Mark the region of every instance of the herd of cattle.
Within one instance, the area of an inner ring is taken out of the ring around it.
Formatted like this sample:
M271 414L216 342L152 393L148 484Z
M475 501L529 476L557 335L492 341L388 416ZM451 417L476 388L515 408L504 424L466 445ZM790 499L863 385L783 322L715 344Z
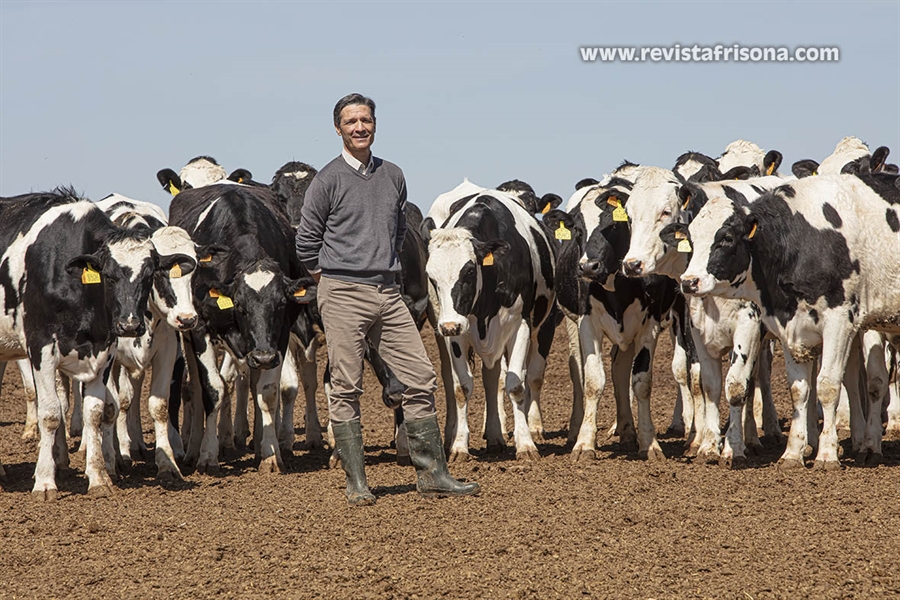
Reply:
M486 400L484 435L489 452L507 446L505 398L512 404L516 458L538 458L534 436L542 434L540 392L555 327L565 324L574 397L568 435L574 461L595 455L598 404L607 381L600 349L609 340L618 443L648 460L664 459L650 412L653 361L659 334L669 326L675 347L672 369L678 388L670 429L687 437L687 454L734 467L745 462L748 447L760 446L757 422L768 437L783 440L773 402L770 378L774 339L782 344L793 409L782 467L802 466L813 451L817 468L839 467L837 427L848 424L857 464L878 464L884 430L900 432L897 356L900 345L900 178L884 146L872 152L858 138L844 138L828 158L796 162L791 176L780 175L781 154L742 140L730 144L718 159L688 151L669 170L625 162L604 178L581 180L565 206L555 193L539 197L522 181L512 180L489 190L466 181L436 199L426 216L409 204L409 231L402 250L402 295L416 323L434 325L447 404L445 444L450 461L469 458L468 400L473 392L475 356L479 357ZM279 169L270 185L259 184L244 168L229 174L210 157L197 157L179 172L164 168L156 177L173 196L168 217L155 205L114 194L92 203L65 189L0 199L0 361L16 361L29 397L24 438L40 437L33 493L44 499L56 498L56 471L68 464L67 436L81 436L90 494L107 495L120 468L146 452L139 411L144 375L150 370L149 412L154 422L155 458L160 480L181 479L181 467L213 472L222 451L249 441L248 398L254 405L253 445L261 471L281 471L294 443L294 401L303 389L307 447L325 446L316 408L316 351L327 340L316 308L316 285L293 251L294 231L314 167L294 161ZM399 398L404 388L370 343L367 356L396 415L398 461L406 456ZM720 425L719 399L724 388L729 410L724 433ZM730 362L723 380L722 359Z

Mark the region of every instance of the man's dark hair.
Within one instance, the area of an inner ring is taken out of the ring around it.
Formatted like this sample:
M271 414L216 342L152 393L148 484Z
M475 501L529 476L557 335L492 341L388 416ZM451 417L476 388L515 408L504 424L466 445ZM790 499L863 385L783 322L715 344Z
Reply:
M339 100L334 107L333 117L335 126L339 128L340 122L340 116L343 108L353 105L364 105L370 108L373 120L375 116L375 104L373 100L358 93L351 93Z

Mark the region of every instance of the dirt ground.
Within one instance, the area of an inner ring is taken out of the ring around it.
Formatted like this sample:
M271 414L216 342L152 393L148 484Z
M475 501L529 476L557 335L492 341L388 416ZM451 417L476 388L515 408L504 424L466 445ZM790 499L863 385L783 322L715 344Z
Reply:
M138 462L118 484L119 492L109 498L89 498L76 438L70 442L72 471L61 478L56 503L35 502L30 495L37 444L20 440L24 421L24 399L17 371L9 369L0 406L0 459L8 472L0 497L0 598L578 598L900 598L900 441L885 441L882 466L862 469L846 459L840 472L782 471L775 464L784 447L769 447L743 470L729 471L684 457L682 439L661 439L668 461L650 466L604 436L615 415L610 387L604 393L599 414L598 460L571 464L565 446L571 398L564 328L559 328L545 379L543 405L546 439L537 442L542 458L534 463L516 462L512 443L504 456L486 456L480 434L483 400L479 383L470 413L473 461L450 466L456 476L480 481L484 489L480 497L426 501L415 492L413 468L396 466L391 446L392 421L373 379L367 376L363 408L368 480L379 500L374 507L349 508L343 497L343 471L328 469L328 453L303 450L302 410L297 410L295 456L286 458L287 475L258 475L252 453L224 463L221 476L187 475L184 483L164 489L155 480L155 466ZM669 423L676 388L670 372L671 344L664 333L654 369L653 416L660 435ZM773 386L784 431L790 411L781 358L777 354ZM428 325L422 335L434 361L438 356ZM144 436L149 445L154 435L144 407ZM320 420L325 423L325 402L319 391ZM438 409L442 420L446 405L439 390Z

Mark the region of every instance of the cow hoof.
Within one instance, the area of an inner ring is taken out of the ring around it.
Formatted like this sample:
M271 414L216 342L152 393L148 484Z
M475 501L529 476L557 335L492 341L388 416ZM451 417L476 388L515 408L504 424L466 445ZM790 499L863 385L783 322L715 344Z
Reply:
M517 450L516 455L516 460L520 461L531 462L537 461L541 458L536 448L527 448L522 450Z
M276 456L271 456L261 460L258 469L258 473L263 474L275 474L284 472L283 464L281 464Z
M763 447L761 443L754 443L752 444L746 444L745 447L746 453L754 456L758 456L763 452Z
M593 461L597 458L594 450L586 448L578 448L572 450L571 457L571 462L573 463Z
M670 438L683 438L685 434L685 429L682 427L675 427L670 426L667 429L663 437Z
M871 467L875 467L881 464L882 458L882 454L874 452L870 450L863 450L856 454L856 463L858 466Z
M696 457L696 461L703 464L719 464L720 455L716 451L712 450L706 450L698 452Z
M32 492L32 498L38 501L45 502L56 502L58 493L56 489L47 489L45 490L36 490Z
M539 429L535 430L530 430L531 437L536 440L545 441L545 437L546 433L544 429Z
M486 448L487 454L492 455L501 455L505 452L506 448L505 444L501 442L488 442Z
M294 457L293 448L293 444L286 444L284 445L279 445L279 449L282 457Z
M620 442L620 447L622 452L626 453L630 453L638 451L638 445L636 440L625 440Z
M146 447L142 447L137 450L136 454L140 457L143 462L153 462L155 459L155 453L151 451Z
M407 455L403 456L398 455L396 460L397 466L406 466L404 467L412 466L411 458Z
M169 470L165 470L158 473L156 478L159 483L164 486L173 484L177 482L183 481L181 474L177 472Z
M323 450L327 447L325 442L322 438L317 440L308 440L304 441L301 445L301 449L307 451L319 450Z
M114 493L114 489L112 485L106 484L99 484L88 488L88 494L90 497L97 498L112 496Z
M666 458L664 454L660 448L652 447L647 450L638 452L639 459L647 461L653 463L661 462L665 462Z
M739 470L747 466L747 458L743 456L736 456L728 457L722 456L719 460L719 466L724 469Z
M686 445L683 454L684 457L689 458L696 458L698 454L699 446L693 445Z
M468 462L471 458L470 454L466 451L458 450L454 450L449 454L448 458L448 462L453 463L459 463Z
M841 466L839 461L821 460L816 460L813 467L814 470L833 471L840 470Z
M329 469L336 469L340 462L340 459L336 451L331 454L329 461Z
M810 445L806 445L804 448L803 452L803 456L804 458L808 458L814 455L815 451L815 449Z
M25 428L22 434L21 438L23 441L36 440L39 438L39 430L37 426L31 427L30 426Z
M117 470L125 473L130 472L133 465L132 458L123 456L121 460L117 460L116 463Z
M805 469L805 465L803 461L798 459L790 458L781 458L777 463L778 467L783 470L800 470Z
M195 471L199 474L202 474L210 476L219 476L221 473L221 471L218 464L210 463L206 463L202 464L198 464Z

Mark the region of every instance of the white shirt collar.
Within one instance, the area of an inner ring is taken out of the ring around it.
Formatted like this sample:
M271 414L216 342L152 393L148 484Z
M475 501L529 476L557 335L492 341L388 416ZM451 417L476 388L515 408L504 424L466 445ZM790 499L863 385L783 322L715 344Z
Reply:
M373 155L370 150L370 157L367 165L363 165L363 163L357 159L346 150L346 148L342 148L342 157L349 166L363 175L367 175L373 169L374 165Z

